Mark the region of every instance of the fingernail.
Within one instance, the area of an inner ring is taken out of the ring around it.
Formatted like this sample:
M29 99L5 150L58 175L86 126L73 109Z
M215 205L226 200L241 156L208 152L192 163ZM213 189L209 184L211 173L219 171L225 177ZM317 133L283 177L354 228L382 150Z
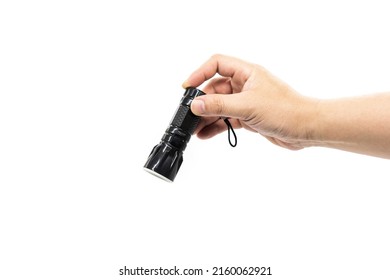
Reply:
M194 99L191 104L191 111L196 115L200 115L204 114L205 110L205 105L204 101L198 98L196 99Z
M185 82L183 82L182 86L185 90L188 86L189 88L189 85L187 79Z

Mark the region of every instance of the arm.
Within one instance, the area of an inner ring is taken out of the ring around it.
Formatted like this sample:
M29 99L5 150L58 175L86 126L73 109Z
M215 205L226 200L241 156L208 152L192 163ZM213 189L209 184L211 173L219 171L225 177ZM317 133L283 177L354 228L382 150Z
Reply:
M200 138L209 138L227 129L220 117L229 117L234 128L243 127L251 131L258 132L276 145L295 150L311 146L319 146L328 147L381 157L390 158L390 93L336 100L320 100L306 97L299 94L286 84L274 76L261 66L253 64L234 58L216 54L192 74L182 86L186 87L191 86L197 87L207 80L211 79L203 89L208 95L199 97L192 102L191 109L196 115L203 116L202 120L196 132ZM222 77L212 78L218 73Z
M333 100L324 100L319 103L318 110L316 117L316 125L312 128L314 144L318 146L330 147L368 155L376 156L390 159L390 93L382 93L365 96Z

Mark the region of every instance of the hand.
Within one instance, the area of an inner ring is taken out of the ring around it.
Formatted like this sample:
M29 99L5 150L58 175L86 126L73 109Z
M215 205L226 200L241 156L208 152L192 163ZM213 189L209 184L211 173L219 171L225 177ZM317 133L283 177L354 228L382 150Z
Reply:
M183 87L197 87L207 80L211 79L203 90L207 95L197 97L192 103L191 109L194 114L203 117L195 133L201 138L206 139L224 131L228 128L221 117L228 117L234 129L243 127L251 131L259 133L275 144L286 148L296 150L308 146L310 134L310 125L312 117L315 113L316 101L300 95L286 84L275 77L261 66L223 55L214 55L198 69L190 75L188 79L183 83ZM213 78L218 73L221 77Z

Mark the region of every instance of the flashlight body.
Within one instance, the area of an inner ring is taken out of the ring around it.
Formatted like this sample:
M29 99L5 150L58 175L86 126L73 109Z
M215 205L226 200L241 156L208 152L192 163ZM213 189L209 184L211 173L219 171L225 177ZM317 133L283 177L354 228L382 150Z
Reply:
M204 94L201 90L194 88L187 88L174 115L159 144L154 147L144 167L146 171L148 171L154 175L171 182L173 182L176 175L179 170L183 160L183 153L201 118L192 113L190 107L192 100L196 97Z

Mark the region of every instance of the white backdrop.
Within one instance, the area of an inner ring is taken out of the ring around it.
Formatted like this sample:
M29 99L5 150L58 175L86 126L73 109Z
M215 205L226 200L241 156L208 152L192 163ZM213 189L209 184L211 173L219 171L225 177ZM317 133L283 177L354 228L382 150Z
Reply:
M206 141L193 137L184 155L184 162L175 182L169 184L146 173L142 168L153 146L158 143L176 108L183 92L181 84L189 74L214 53L223 53L261 64L304 95L322 98L350 96L390 90L390 48L388 4L384 1L92 1L1 1L0 7L0 279L258 279L258 277L221 276L163 277L119 276L119 268L149 268L170 267L211 269L215 266L270 266L273 275L259 277L268 279L390 279L389 161L330 149L314 148L293 152L274 146L258 135L242 130L237 131L238 147L233 149L228 145L226 133Z

